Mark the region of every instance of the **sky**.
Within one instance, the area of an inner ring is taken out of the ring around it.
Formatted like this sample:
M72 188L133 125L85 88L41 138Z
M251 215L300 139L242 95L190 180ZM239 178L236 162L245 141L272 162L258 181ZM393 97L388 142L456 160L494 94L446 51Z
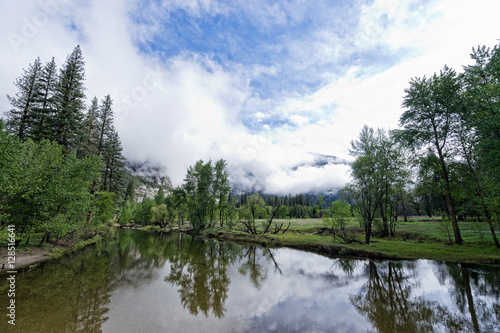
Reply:
M11 109L6 94L15 95L17 91L13 83L38 56L44 63L54 58L60 68L76 45L80 45L86 62L86 94L89 102L95 95L101 100L109 93L114 102L115 120L127 160L154 162L162 166L175 186L182 183L188 167L198 160L226 159L231 182L240 189L278 194L338 191L349 181L351 158L348 149L364 125L376 128L397 129L405 89L413 77L430 76L447 65L458 71L471 62L469 55L473 47L498 45L500 37L500 0L410 0L296 1L136 0L27 0L0 2L0 113Z

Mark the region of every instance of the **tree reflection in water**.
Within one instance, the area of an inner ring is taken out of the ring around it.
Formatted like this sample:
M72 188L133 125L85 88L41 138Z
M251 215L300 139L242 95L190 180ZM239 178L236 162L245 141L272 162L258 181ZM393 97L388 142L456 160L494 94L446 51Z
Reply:
M256 246L249 246L245 253L241 258L240 267L239 265L238 272L246 277L247 273L252 284L256 289L260 289L263 283L267 277L267 268L262 266L259 262L258 257L261 257L256 255Z
M38 269L32 272L18 274L16 278L16 311L22 319L15 323L19 332L100 332L122 311L133 311L139 292L155 290L177 293L187 315L213 315L217 321L225 316L230 323L246 318L249 329L264 330L272 324L289 332L292 328L324 330L342 326L347 320L341 316L353 309L349 306L346 312L335 307L341 304L352 304L358 313L366 317L376 332L495 332L500 321L500 275L495 268L423 261L380 262L352 259L316 260L315 254L296 253L291 250L270 249L208 240L204 241L182 234L170 234L123 230L117 230L106 242L74 253L66 257L40 264ZM247 317L255 308L249 308L242 314L233 308L227 309L231 276L234 280L233 288L249 288L244 300L238 300L235 304L266 301L269 306L264 312ZM163 321L166 307L176 303L174 299L163 302L160 296L156 303ZM0 286L0 304L7 304L6 283ZM312 307L314 313L309 313L301 306L306 302ZM0 321L0 332L8 330L6 321ZM297 286L304 289L298 299L294 296ZM330 320L336 308L339 312L335 321ZM345 288L349 288L350 295L343 297ZM277 291L276 295L268 295L269 290ZM119 298L123 294L134 299ZM206 320L201 316L194 321ZM167 281L173 288L162 282ZM328 314L322 309L330 309ZM241 275L244 279L234 278Z
M255 288L259 289L267 278L267 268L260 263L259 258L264 257L266 261L272 261L276 270L281 273L278 263L274 259L272 252L268 249L261 249L254 246L245 247L241 245L230 243L223 243L212 241L201 241L189 236L184 235L179 237L177 250L167 257L170 264L170 274L163 279L169 283L179 287L178 291L180 295L181 304L193 315L204 314L207 318L211 310L215 317L220 318L224 316L228 290L231 281L227 272L228 266L238 265L238 272L244 276L248 274L250 281Z
M487 267L477 267L465 264L457 264L447 263L436 266L436 274L441 285L447 286L451 297L457 306L459 313L455 316L454 320L461 323L461 328L463 332L494 332L499 330L498 325L500 322L500 287L500 276L497 274L488 274Z
M109 305L113 284L113 277L110 273L108 252L104 251L99 255L95 254L104 248L98 246L87 248L54 261L39 264L39 268L32 272L18 272L16 279L16 332L100 332L102 324L108 319ZM2 319L0 326L0 332L8 332L11 328L4 326L8 324ZM2 291L1 296L7 295Z
M350 295L350 302L359 312L367 317L379 332L492 332L499 321L498 303L498 289L492 287L500 285L497 277L492 274L479 274L475 271L472 275L467 265L447 264L437 264L438 277L442 285L448 286L451 294L457 305L457 309L445 306L436 301L430 301L421 296L412 296L412 289L419 286L420 280L416 275L414 262L390 262L376 263L370 260L367 266L368 280L357 295ZM474 300L472 295L488 295L489 299ZM493 294L497 302L490 302ZM497 281L486 281L485 276L492 279Z
M238 245L229 243L209 242L203 242L191 237L186 237L180 236L177 246L178 251L169 253L168 260L170 263L170 273L164 280L179 287L178 291L182 305L189 310L191 314L196 315L202 313L207 317L211 309L215 317L220 318L224 316L225 306L230 279L227 274L227 268L235 263L242 251L242 247Z

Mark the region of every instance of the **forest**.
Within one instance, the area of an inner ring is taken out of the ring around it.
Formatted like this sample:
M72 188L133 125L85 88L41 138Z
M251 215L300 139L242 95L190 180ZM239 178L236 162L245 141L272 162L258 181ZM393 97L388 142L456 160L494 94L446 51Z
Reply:
M154 198L136 198L135 189L138 179L125 173L120 138L114 127L113 102L109 95L100 100L96 97L86 107L84 59L80 48L76 47L59 70L53 60L44 64L37 58L15 82L18 92L15 96L8 96L12 109L6 113L6 121L0 123L0 223L5 235L6 225L16 225L19 243L22 239L28 244L33 233L43 233L41 243L52 238L77 240L105 232L110 224L131 225L153 225L163 228L181 227L187 223L194 232L212 228L235 228L252 234L271 232L270 227L272 220L320 218L332 232L346 242L352 240L345 228L345 219L356 219L364 233L364 243L369 244L374 234L380 237L395 237L399 220L406 221L409 215L441 216L442 224L450 226L455 244L464 244L459 221L470 220L487 224L493 243L500 248L495 229L500 226L500 44L490 48L482 46L473 49L471 55L472 63L457 71L447 66L430 77L414 77L404 91L399 129L390 130L363 126L357 139L352 141L349 152L353 159L351 181L330 200L322 195L296 194L284 196L262 193L237 193L231 190L226 160L198 161L188 168L183 184L171 189L161 187ZM256 224L256 220L267 220L262 225Z
M6 122L0 121L0 224L2 228L2 240L6 237L6 225L14 225L16 230L16 243L23 241L28 245L33 234L43 233L39 246L47 241L65 238L72 243L107 231L107 223L116 213L116 208L123 199L123 184L126 180L123 165L122 147L119 136L114 127L114 119L111 96L106 96L100 101L95 96L87 109L85 90L85 63L81 50L78 45L67 58L65 63L58 69L54 59L44 64L38 57L14 83L18 90L15 96L7 96L13 108L6 113Z

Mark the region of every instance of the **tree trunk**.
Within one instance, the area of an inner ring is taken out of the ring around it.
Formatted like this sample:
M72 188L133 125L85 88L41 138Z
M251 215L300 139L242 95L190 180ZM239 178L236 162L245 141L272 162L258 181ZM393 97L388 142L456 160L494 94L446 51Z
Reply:
M470 172L474 181L477 193L480 198L482 207L493 238L496 247L500 249L500 245L495 233L494 227L491 220L491 215L488 209L483 196L482 191L479 185L479 182L471 162L470 160L469 153L468 155L465 147L463 143L462 145L463 150L466 158L469 169ZM479 222L479 218L478 216L478 220Z
M463 242L460 231L455 211L454 206L453 200L451 196L451 191L449 178L448 173L444 159L441 149L437 147L439 157L443 176L445 183L445 196L448 209L450 218L452 223L454 234L456 244L462 244Z
M91 193L92 197L91 202L93 202L95 198L96 193L97 183L98 182L94 181ZM92 219L93 213L93 211L91 210L88 211L87 220L87 225L90 225Z
M365 231L365 243L368 244L370 243L371 231L372 222L370 221L364 223Z
M382 220L383 232L383 236L385 237L389 236L389 233L388 220L386 212L382 203L379 204L380 213Z
M39 247L46 241L47 237L47 233L46 231L42 237L41 241L38 246Z
M400 188L401 201L403 213L404 218L404 222L408 222L407 215L406 205L405 204L402 190Z

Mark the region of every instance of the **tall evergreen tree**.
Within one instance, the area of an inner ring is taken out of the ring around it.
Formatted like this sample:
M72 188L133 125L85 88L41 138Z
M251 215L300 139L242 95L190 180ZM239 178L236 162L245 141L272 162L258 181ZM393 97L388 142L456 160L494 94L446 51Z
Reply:
M97 141L96 146L98 155L102 153L105 143L106 138L112 135L113 129L112 129L114 121L114 115L112 107L113 102L109 94L102 100L97 116Z
M125 178L124 163L124 158L121 151L123 150L118 133L117 133L112 126L111 132L104 144L104 147L102 157L105 163L105 167L102 185L102 190L118 194L121 192L124 185Z
M136 188L135 181L134 177L130 176L127 187L125 193L125 198L131 202L132 203L136 202L135 201L135 192Z
M87 134L83 135L85 144L82 150L88 153L100 155L105 165L100 183L96 181L92 186L91 191L92 196L94 199L99 188L102 191L108 191L118 193L109 189L115 189L117 192L121 186L114 186L123 180L123 162L124 158L121 154L122 149L118 134L114 132L113 122L114 118L113 114L111 97L108 94L102 101L100 106L97 106L97 98L94 98L86 118ZM92 217L92 211L89 211L87 219L90 224Z
M85 117L84 124L84 129L81 134L80 143L78 149L78 156L80 157L85 156L90 154L94 155L98 155L99 127L98 121L99 109L98 101L97 97L94 97L91 102L90 106Z
M36 97L36 103L30 118L32 123L31 134L31 138L36 141L40 141L42 139L54 140L54 134L50 129L50 121L56 112L55 98L57 77L57 69L54 57L50 62L46 63L39 77L39 82L38 87L40 90Z
M81 49L78 45L67 58L66 62L61 69L56 87L55 102L57 107L57 111L53 119L53 126L55 133L55 138L59 144L63 145L67 149L73 149L77 147L78 140L81 136L85 95L84 78L85 80L84 60Z
M16 79L15 84L19 91L14 97L7 95L7 97L14 108L6 113L7 119L7 128L11 134L16 134L20 139L24 140L28 138L31 125L30 118L40 93L40 78L42 70L42 65L39 57L29 67L20 78Z

